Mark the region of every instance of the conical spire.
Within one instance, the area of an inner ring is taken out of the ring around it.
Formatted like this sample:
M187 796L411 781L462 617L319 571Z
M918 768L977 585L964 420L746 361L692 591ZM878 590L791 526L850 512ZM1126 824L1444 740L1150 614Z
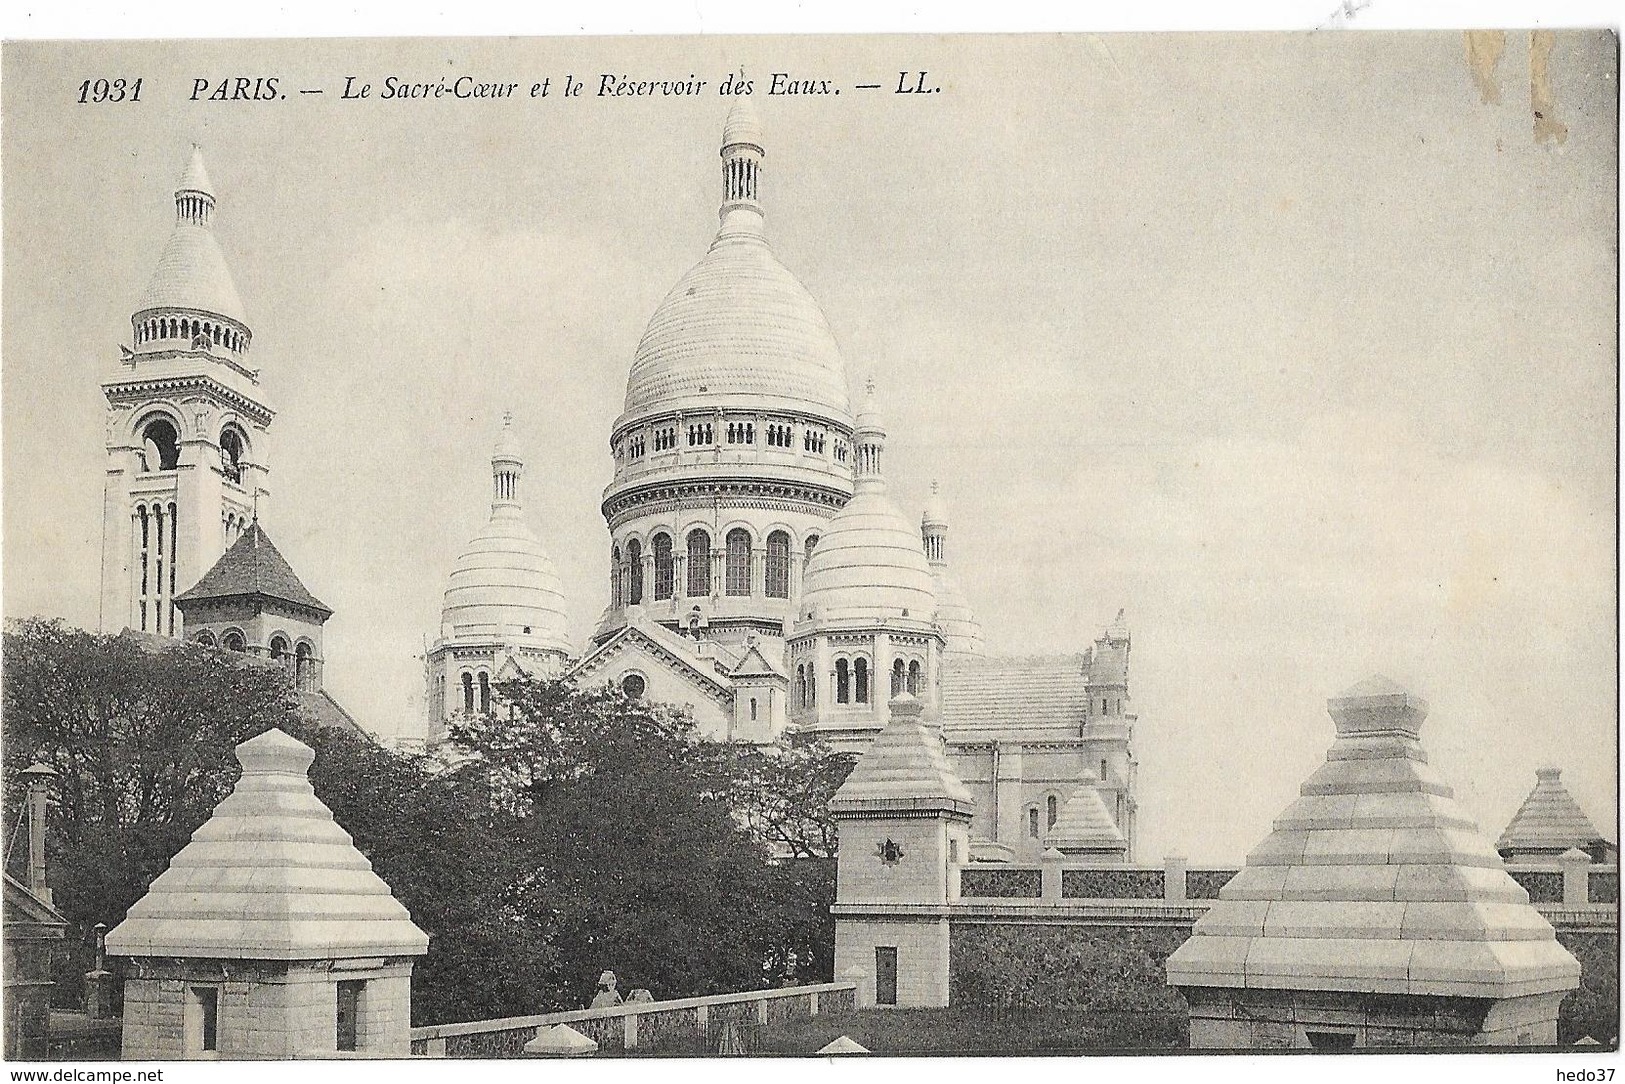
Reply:
M201 149L197 144L193 144L190 158L176 189L177 223L209 227L211 214L216 202L212 186L205 168Z
M216 197L199 149L195 144L174 193L176 224L132 319L137 343L170 348L178 342L188 346L206 336L211 347L241 352L247 349L250 334L242 304L212 228ZM231 322L231 327L198 315L220 316Z
M721 151L723 167L723 196L720 211L722 225L717 240L740 236L761 237L763 233L763 211L758 192L765 153L760 121L748 97L740 96L733 104L724 124Z

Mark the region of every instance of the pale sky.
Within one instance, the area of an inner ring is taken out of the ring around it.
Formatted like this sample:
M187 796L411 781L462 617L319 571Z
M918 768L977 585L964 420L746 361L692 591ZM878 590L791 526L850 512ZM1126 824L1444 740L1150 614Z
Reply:
M4 613L97 624L105 378L174 218L171 194L192 141L202 144L220 201L215 227L248 312L274 422L265 525L310 589L337 611L326 627L327 685L368 728L387 734L419 726L422 643L437 625L444 576L488 511L490 447L503 409L512 409L527 455L528 514L559 566L579 641L606 604L608 536L598 509L633 348L654 307L715 232L722 77L744 67L767 133L765 201L774 250L825 308L856 390L873 374L890 424L887 471L895 500L914 518L934 477L951 503L950 560L995 653L1080 651L1121 606L1132 628L1143 857L1237 862L1320 761L1333 733L1323 701L1374 670L1399 680L1434 705L1422 736L1438 768L1493 837L1549 762L1607 835L1615 818L1616 78L1611 38L1560 33L1550 65L1562 146L1534 143L1526 33L1509 34L1489 103L1470 74L1459 33L1136 37L582 39L9 45L4 53ZM515 101L339 101L344 78L434 80L443 73L524 84ZM287 101L188 102L193 79L278 75ZM709 80L699 98L596 98L599 74ZM80 80L121 73L146 79L140 105L77 105ZM841 96L769 98L760 93L774 71L835 81ZM529 83L570 73L588 85L580 99L529 100ZM891 94L901 70L927 70L940 95Z

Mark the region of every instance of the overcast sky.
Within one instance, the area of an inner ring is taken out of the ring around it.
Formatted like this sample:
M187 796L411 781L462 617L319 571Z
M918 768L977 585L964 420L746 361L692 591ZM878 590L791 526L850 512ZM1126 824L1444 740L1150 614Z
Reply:
M887 468L894 498L915 517L934 477L951 503L950 560L997 653L1080 651L1122 606L1132 628L1143 855L1238 861L1321 759L1333 733L1323 701L1374 670L1395 677L1434 705L1423 736L1437 766L1488 832L1498 833L1548 761L1606 833L1615 819L1616 55L1610 38L1560 34L1550 64L1562 145L1533 140L1527 34L1510 34L1486 103L1459 34L1270 36L362 41L8 46L4 58L4 613L97 623L105 378L174 218L171 194L192 142L202 143L220 202L215 226L248 311L274 421L266 527L312 591L336 610L326 634L327 685L369 728L387 734L419 726L423 639L436 628L445 574L488 512L490 443L509 408L527 452L528 513L560 568L579 640L606 604L608 536L597 506L612 469L606 442L642 325L715 232L722 77L744 67L768 135L764 198L774 250L824 306L856 387L875 376L891 427ZM522 83L518 100L375 101L386 76L430 81L446 74ZM276 75L285 102L188 102L193 79ZM693 99L597 98L601 73L709 81ZM145 78L139 105L77 105L79 81L101 74ZM772 72L833 80L841 96L765 98ZM891 94L903 71L928 71L938 95ZM345 75L375 84L373 101L340 101ZM578 100L556 97L566 72L588 84ZM555 96L524 96L547 75Z

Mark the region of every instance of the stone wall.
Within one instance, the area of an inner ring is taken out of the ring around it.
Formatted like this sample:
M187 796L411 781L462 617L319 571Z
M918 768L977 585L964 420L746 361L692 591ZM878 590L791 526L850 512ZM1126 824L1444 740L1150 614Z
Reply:
M965 897L998 898L1038 898L1041 894L1041 877L1039 869L1023 868L980 867L972 866L963 868L960 874L960 894Z
M1062 870L1062 898L1115 899L1164 899L1164 871L1160 869L1104 868L1075 868Z
M1185 1004L1176 991L1165 984L1166 958L1190 936L1190 925L1076 924L1033 924L1013 922L954 922L951 931L950 988L954 1006L1076 1008L1184 1018Z

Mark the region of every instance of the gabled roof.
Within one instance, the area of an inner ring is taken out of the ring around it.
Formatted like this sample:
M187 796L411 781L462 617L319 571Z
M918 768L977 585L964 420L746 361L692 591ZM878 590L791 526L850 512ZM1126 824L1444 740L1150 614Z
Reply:
M589 677L617 655L629 649L640 649L657 657L688 678L714 699L727 704L733 696L733 683L721 666L732 664L734 660L711 658L700 654L694 641L670 631L657 622L643 618L623 627L578 662L566 675L571 678Z
M1519 852L1543 853L1561 853L1571 848L1586 849L1604 839L1560 780L1560 769L1555 767L1538 768L1536 785L1497 841L1497 849L1510 856Z
M958 813L969 817L974 811L974 799L950 764L942 738L923 724L921 702L904 692L890 701L890 720L858 758L854 768L828 804L832 814L909 810Z
M5 925L10 926L21 924L57 928L55 936L61 936L61 928L66 926L68 919L50 903L36 895L19 879L6 872L3 876L3 896Z
M428 940L315 793L306 775L314 755L309 747L279 730L268 731L237 746L236 755L243 771L234 788L107 937L107 951L113 955L217 959L314 960L424 954Z
M753 640L747 643L745 655L730 672L732 678L753 677L772 677L788 682L788 677L782 665L760 650L760 645Z
M320 612L324 620L334 612L310 593L275 546L256 519L199 581L191 588L177 597L176 602L184 611L186 603L200 600L255 596L281 601Z
M977 732L997 733L1005 736L1080 735L1085 722L1088 696L1086 684L1086 655L997 657L951 654L945 658L942 680L942 727L950 738Z

